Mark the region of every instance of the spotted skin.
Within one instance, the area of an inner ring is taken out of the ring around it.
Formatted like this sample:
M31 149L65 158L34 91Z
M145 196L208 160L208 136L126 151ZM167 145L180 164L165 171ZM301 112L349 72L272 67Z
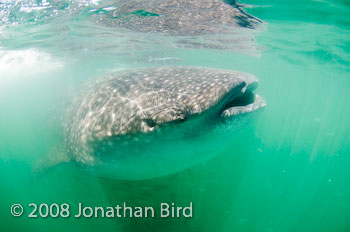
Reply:
M108 147L109 151L122 153L123 143L135 144L127 147L123 155L132 156L132 150L135 149L134 154L139 154L141 150L136 150L135 146L142 141L148 139L147 135L151 135L167 128L173 135L173 139L177 141L195 132L206 130L211 123L219 119L225 105L231 98L239 96L249 88L255 89L258 80L252 75L235 71L195 67L163 67L156 68L137 69L130 71L120 71L89 82L82 87L84 91L76 97L72 106L68 108L67 119L65 125L65 134L68 152L77 163L93 166L102 160L107 163L116 160L115 155L107 157L104 153ZM170 139L170 136L161 136L151 142L152 144ZM143 151L149 148L151 151L150 145L144 145ZM226 110L223 116L228 117Z

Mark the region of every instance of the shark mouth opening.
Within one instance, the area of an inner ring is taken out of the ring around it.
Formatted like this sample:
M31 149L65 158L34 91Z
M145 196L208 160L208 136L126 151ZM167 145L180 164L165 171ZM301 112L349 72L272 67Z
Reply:
M246 90L246 91L241 94L243 95L236 96L232 98L225 104L221 113L221 117L224 118L230 117L243 114L249 113L257 110L266 106L266 101L261 97L253 92L253 90Z
M232 107L241 106L246 106L250 104L254 103L255 99L255 94L253 92L249 91L250 92L245 92L243 95L236 98L230 100L224 107L224 109L227 109Z

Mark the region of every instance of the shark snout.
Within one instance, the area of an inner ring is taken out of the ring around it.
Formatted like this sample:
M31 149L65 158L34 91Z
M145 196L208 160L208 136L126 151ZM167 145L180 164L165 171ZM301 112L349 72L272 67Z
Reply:
M228 99L222 110L220 115L223 119L240 115L251 113L260 109L264 108L266 105L266 101L259 95L254 93L258 85L258 79L254 76L250 74L243 73L241 77L242 81L240 91L234 90L230 97Z

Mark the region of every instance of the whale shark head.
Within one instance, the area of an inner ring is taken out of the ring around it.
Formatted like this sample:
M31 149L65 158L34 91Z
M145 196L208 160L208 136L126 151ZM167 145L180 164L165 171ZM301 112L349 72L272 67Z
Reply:
M79 96L69 110L69 119L66 125L66 134L69 150L75 160L80 164L91 167L104 175L127 179L141 179L169 174L190 166L217 153L215 144L220 143L220 147L224 147L226 139L221 137L229 137L226 133L235 133L235 125L240 124L241 118L252 114L265 106L265 100L254 93L259 81L251 74L234 71L196 67L162 67L156 68L139 69L110 74L89 84L84 93Z

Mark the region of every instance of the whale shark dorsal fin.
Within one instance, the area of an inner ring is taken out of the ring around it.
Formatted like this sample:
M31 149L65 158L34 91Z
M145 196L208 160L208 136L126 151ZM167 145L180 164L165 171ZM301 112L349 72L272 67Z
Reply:
M71 158L69 154L66 152L66 148L63 143L55 146L50 149L47 154L42 157L36 161L32 167L32 173L35 179L37 179L45 175L51 171L55 168L63 164L66 164L71 162Z

